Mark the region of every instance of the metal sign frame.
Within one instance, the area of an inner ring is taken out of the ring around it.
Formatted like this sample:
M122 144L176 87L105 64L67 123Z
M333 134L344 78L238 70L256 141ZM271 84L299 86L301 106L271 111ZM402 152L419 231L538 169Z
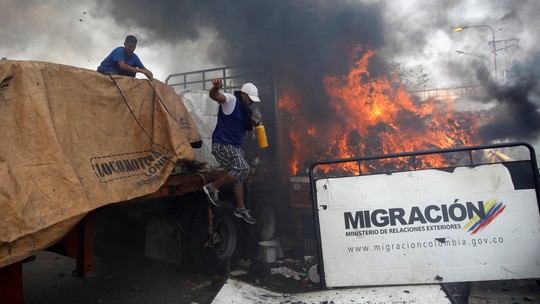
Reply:
M339 257L334 256L324 257L323 248L322 233L322 229L336 229L336 227L321 227L320 211L327 206L320 205L316 184L319 180L323 181L330 180L343 181L351 177L362 177L368 175L396 175L408 172L421 174L427 170L444 171L451 171L457 168L478 168L484 165L502 165L510 170L521 172L511 177L518 179L510 183L525 184L526 189L534 190L533 196L536 201L536 207L540 206L539 198L540 192L538 167L534 149L530 144L522 142L508 143L448 149L403 153L369 157L328 160L319 161L312 163L309 169L310 186L317 240L317 250L319 261L319 274L322 288L333 287L361 286L372 285L388 285L383 282L375 280L369 284L363 282L359 285L349 284L343 285L327 284L326 271L327 264ZM520 149L521 154L519 160L501 159L494 159L488 160L478 156L484 152L502 150ZM407 164L399 169L383 170L366 172L365 168L371 162L389 162L398 160ZM453 160L459 159L454 164L441 166L425 166L424 158L434 155L452 156ZM359 168L353 173L334 172L330 173L321 173L322 168L342 165L347 164ZM423 284L431 282L414 281L408 282L399 282L391 281L390 285L403 284ZM461 279L454 278L453 282L463 281L475 281L475 277L465 276ZM446 281L442 278L438 281L435 277L433 283L452 282ZM485 276L477 280L486 280ZM520 175L523 170L523 176Z

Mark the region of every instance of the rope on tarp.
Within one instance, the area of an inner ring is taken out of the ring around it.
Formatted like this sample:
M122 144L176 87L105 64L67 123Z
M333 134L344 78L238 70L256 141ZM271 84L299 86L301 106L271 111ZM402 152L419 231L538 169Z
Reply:
M182 129L183 127L180 123L180 119L178 119L170 112L168 108L163 101L160 96L157 92L154 85L153 86L150 80L146 80L147 82L154 91L154 96L157 96L158 99L163 107L164 107L166 111L176 124L178 125L179 129ZM190 141L190 145L194 148L200 148L202 145L202 140L199 140L199 141L191 143Z
M163 150L159 144L155 142L154 141L152 137L139 121L131 108L128 103L121 89L116 81L112 75L108 75L111 79L117 88L121 96L123 101L128 109L134 120L138 125L140 128L148 138L152 144L152 145L156 147L159 152L164 156L166 160L174 165L177 165L170 158L167 153ZM155 89L153 93L156 93Z
M146 80L147 82L153 90L154 92L154 96L158 96L157 97L161 104L165 109L166 111L173 120L178 124L179 124L178 119L176 119L164 103L159 94L158 95L154 85L149 81L151 80Z

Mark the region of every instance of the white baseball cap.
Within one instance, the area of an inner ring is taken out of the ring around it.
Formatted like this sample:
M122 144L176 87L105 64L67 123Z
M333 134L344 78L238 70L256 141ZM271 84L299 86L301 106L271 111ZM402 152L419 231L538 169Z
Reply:
M261 101L258 96L258 90L256 86L254 84L250 83L246 83L242 85L241 92L243 92L247 94L251 100L255 102L259 102Z

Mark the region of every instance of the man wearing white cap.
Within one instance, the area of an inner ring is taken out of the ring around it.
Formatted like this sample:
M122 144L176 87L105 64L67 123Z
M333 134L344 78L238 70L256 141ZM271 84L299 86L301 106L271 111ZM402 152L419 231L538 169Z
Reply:
M211 202L217 206L221 205L218 194L221 187L225 185L233 183L233 190L237 203L237 207L234 212L234 215L245 220L248 224L255 224L256 222L249 210L245 208L243 184L244 180L248 177L250 170L249 164L244 158L244 153L242 148L245 132L253 130L253 126L259 124L259 119L252 117L252 113L249 107L255 102L260 102L256 86L251 83L244 83L240 91L235 91L234 94L226 93L221 93L219 90L223 87L223 83L221 79L212 79L212 86L209 92L209 97L220 104L217 123L212 136L212 153L220 164L227 170L227 174L220 178L204 186L204 190Z

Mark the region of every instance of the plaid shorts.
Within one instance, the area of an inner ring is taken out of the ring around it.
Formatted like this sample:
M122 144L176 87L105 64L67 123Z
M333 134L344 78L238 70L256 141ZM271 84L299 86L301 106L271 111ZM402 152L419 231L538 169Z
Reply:
M244 154L242 149L229 144L217 143L212 143L212 154L216 159L228 172L228 173L237 178L233 185L241 185L246 178L248 177L250 170L249 164L247 162L244 158Z

